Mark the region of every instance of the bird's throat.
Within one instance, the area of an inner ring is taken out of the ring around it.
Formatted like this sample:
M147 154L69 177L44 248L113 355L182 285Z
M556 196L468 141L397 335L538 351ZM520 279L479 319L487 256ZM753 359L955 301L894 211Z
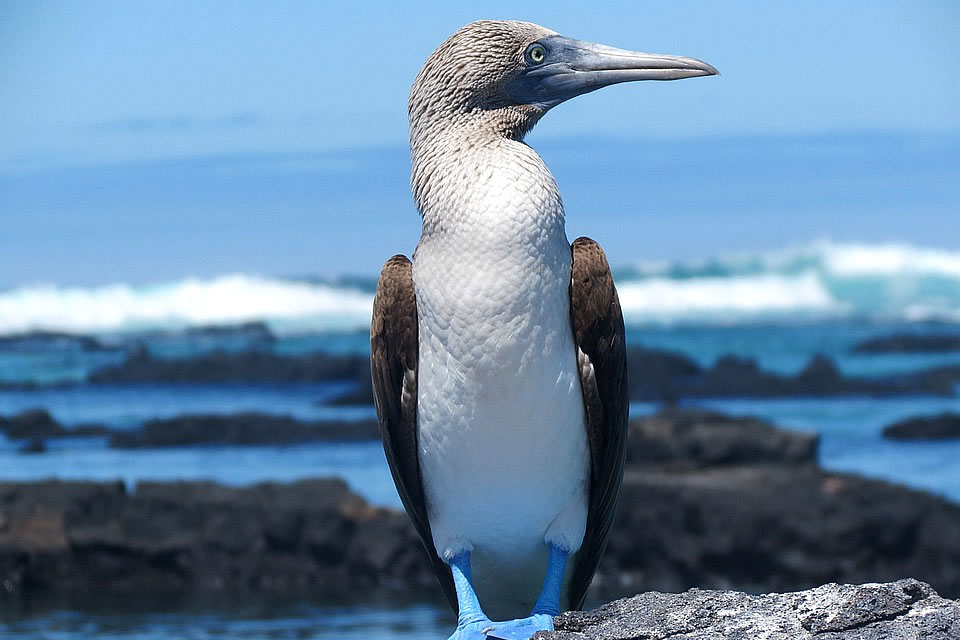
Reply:
M528 234L563 232L564 220L563 207L555 180L539 155L523 142L500 135L488 129L475 129L469 131L451 130L444 135L417 140L412 147L412 167L411 184L417 206L423 218L423 237L438 233L447 234L462 231L473 235L478 241L485 237L493 241L509 241L510 237L522 239Z

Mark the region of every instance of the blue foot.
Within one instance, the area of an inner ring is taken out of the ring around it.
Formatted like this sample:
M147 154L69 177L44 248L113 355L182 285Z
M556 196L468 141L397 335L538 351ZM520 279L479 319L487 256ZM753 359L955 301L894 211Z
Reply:
M454 632L447 640L487 640L487 636L484 633L493 623L488 620L483 620L467 623L460 622Z
M499 622L491 621L483 612L471 582L470 571L470 552L465 552L451 559L448 563L450 567L457 592L459 611L457 628L448 640L527 640L537 632L543 630L550 631L554 630L553 619L558 612L559 601L562 579L567 558L567 553L554 545L550 544L547 574L542 591L535 605L533 614L529 617Z
M501 622L491 622L488 629L484 640L527 640L538 631L543 630L553 631L553 616L548 614L535 614L530 617Z
M536 614L527 618L498 622L487 620L476 621L464 624L462 622L448 640L527 640L539 630L553 630L553 616L548 614Z

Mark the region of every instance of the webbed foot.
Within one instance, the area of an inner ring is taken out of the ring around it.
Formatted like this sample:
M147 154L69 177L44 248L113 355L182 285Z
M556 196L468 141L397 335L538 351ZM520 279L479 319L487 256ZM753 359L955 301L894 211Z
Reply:
M484 632L495 624L489 620L476 620L468 623L460 622L454 632L447 640L486 640L489 638Z
M459 613L457 628L448 640L527 640L537 632L543 630L550 631L554 630L553 617L557 614L563 573L568 553L551 543L547 574L542 591L534 607L534 611L529 617L499 622L491 621L482 610L470 579L470 552L464 552L450 559L449 564L457 592Z
M486 632L485 640L527 640L539 630L554 630L553 616L548 614L535 614L530 617L501 622L491 622L489 628Z

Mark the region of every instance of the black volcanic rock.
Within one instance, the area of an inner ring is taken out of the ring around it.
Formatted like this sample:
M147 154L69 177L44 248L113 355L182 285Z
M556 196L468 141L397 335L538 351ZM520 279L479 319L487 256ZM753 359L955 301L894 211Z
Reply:
M308 422L284 415L280 416L253 412L223 415L211 414L188 414L166 419L157 419L146 422L139 430L113 432L109 445L114 448L133 448L220 445L291 444L318 441L349 441L379 439L379 430L375 421L324 421Z
M814 355L802 371L792 376L768 372L761 369L754 360L730 355L720 358L700 376L680 384L675 394L686 397L767 397L808 396L812 397L858 395L888 396L892 395L915 394L953 395L954 391L950 373L942 371L907 374L868 378L864 377L844 376L829 357L822 355Z
M315 479L287 485L262 484L240 490L206 482L141 483L134 494L128 493L122 484L48 481L28 484L0 483L0 585L0 608L5 598L96 592L137 595L199 591L301 594L330 599L353 593L365 601L377 593L431 593L437 588L425 555L404 513L372 507L336 479Z
M626 474L621 502L595 592L612 597L649 589L676 591L695 586L763 592L807 588L827 582L864 582L894 580L905 575L917 575L951 598L960 595L960 546L952 541L960 539L960 506L921 492L847 474L828 473L814 466L745 465L716 467L689 472L629 470Z
M651 589L681 591L692 586L760 592L802 589L828 582L887 582L909 574L929 583L948 598L960 593L960 506L922 492L856 476L823 471L812 462L814 439L804 434L771 434L766 423L691 411L675 411L633 422L630 438L642 433L643 441L633 443L621 501L608 548L591 592L592 603ZM90 591L139 594L202 591L248 592L329 597L344 593L359 593L364 601L380 596L403 597L416 592L441 600L425 555L404 513L370 506L338 480L320 479L287 485L267 484L239 490L208 482L142 483L132 495L121 484L45 482L0 484L0 581L12 584L9 593L0 590L0 608L4 598Z
M65 427L53 418L46 409L34 408L7 418L0 415L0 429L11 439L39 439L78 436L99 436L109 434L110 430L105 425L91 424L79 425L72 428Z
M816 394L828 394L833 389L844 384L843 376L832 359L822 354L816 354L809 360L807 364L794 378L797 383Z
M650 592L610 603L591 611L566 612L554 619L555 631L535 634L533 640L663 640L669 638L680 640L742 640L766 638L781 640L811 640L815 638L839 640L955 640L960 637L960 602L942 598L928 585L912 578L881 584L828 584L802 592L755 595L740 592L692 589L683 593Z
M146 383L241 382L260 383L311 382L335 380L359 380L364 376L369 377L369 357L359 355L332 355L317 353L301 356L283 356L265 351L252 351L238 352L216 351L190 358L167 359L154 357L145 349L139 349L128 356L124 363L99 369L89 376L89 381L97 383Z
M904 353L938 353L954 351L960 351L960 334L922 334L901 333L867 339L857 343L853 348L853 352L867 354Z
M37 408L28 410L8 418L0 417L0 430L4 431L7 437L13 439L38 438L56 437L63 435L64 427L54 420L47 410Z
M946 390L952 389L955 385L960 384L960 365L944 365L920 371L912 376L923 380L924 384L932 388L940 388Z
M702 369L696 362L680 353L662 350L639 347L629 347L627 351L627 365L629 393L631 400L650 400L672 402L682 395L683 390L702 376Z
M665 465L671 468L699 468L722 465L765 464L792 465L816 463L819 437L815 434L796 432L779 429L765 421L750 417L738 418L715 412L690 409L670 409L655 415L631 419L628 441L627 463L630 468L648 468L654 465Z
M869 378L843 375L830 357L820 354L813 356L804 368L795 375L778 374L761 369L755 360L734 355L721 356L712 366L705 369L681 354L650 349L632 348L628 350L628 375L631 401L673 402L682 398L727 397L789 397L794 396L823 397L853 395L883 396L913 394L954 395L954 384L960 379L960 367L942 367L914 373Z
M935 440L960 438L960 414L949 412L945 412L938 415L914 417L899 421L883 428L883 437L900 440Z

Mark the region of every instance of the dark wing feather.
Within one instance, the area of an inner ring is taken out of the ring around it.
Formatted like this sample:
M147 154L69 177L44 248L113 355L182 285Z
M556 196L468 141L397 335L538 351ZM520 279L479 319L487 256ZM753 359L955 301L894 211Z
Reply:
M578 238L572 245L573 262L570 292L571 316L585 407L586 423L591 459L590 491L585 538L576 556L569 592L570 609L581 609L589 585L600 561L616 511L624 469L629 401L628 396L624 326L621 309L611 273L604 254L598 244L589 238Z
M428 517L421 480L418 455L417 410L418 322L411 262L403 254L389 259L382 269L374 302L371 326L371 371L375 402L385 454L400 497L428 553L438 580L453 608L457 610L456 592L449 567L436 553Z

